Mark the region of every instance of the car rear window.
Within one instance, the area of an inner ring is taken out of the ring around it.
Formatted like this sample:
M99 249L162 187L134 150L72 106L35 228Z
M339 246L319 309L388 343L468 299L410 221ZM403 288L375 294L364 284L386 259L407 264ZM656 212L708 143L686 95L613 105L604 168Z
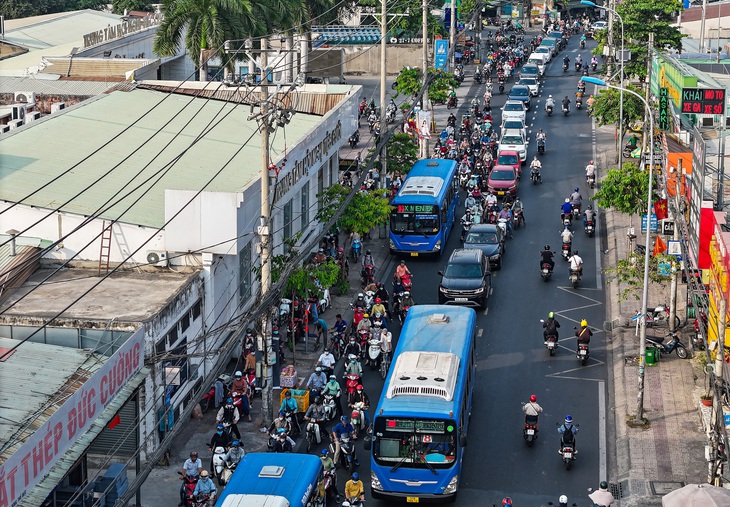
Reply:
M498 158L498 165L514 165L518 163L518 157L515 155L500 155Z
M525 88L513 88L513 89L510 93L510 95L521 97L525 97L529 95L529 90Z
M509 111L523 111L523 107L522 104L511 104L509 103L504 105L504 110Z
M496 233L490 232L470 232L465 240L465 244L498 244L498 239Z
M538 73L538 69L537 66L524 66L521 73L527 75L532 74L534 75Z
M502 139L502 143L505 144L515 145L518 144L523 144L522 138L518 136L507 136Z
M507 181L515 179L514 171L506 170L493 170L490 174L490 179L498 181Z

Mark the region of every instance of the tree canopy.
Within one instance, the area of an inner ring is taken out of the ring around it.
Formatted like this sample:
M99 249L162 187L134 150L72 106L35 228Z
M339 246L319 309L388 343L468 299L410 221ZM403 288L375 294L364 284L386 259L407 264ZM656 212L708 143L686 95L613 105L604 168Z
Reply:
M620 90L613 88L601 89L595 99L593 114L599 126L619 123L620 118L620 99L621 95ZM637 97L630 93L623 92L623 132L633 122L643 120L645 109L644 103ZM641 94L641 90L637 87L630 84L624 84L627 88Z
M370 191L357 191L353 198L348 204L344 212L337 221L337 226L348 232L358 232L362 236L374 228L385 223L389 217L391 208L383 189ZM351 189L340 184L336 184L329 187L317 196L321 205L316 217L322 223L328 222L340 208Z
M643 171L633 163L625 163L623 169L609 169L604 180L601 181L600 187L593 198L602 208L612 208L617 211L630 214L642 213L646 211L646 200L649 180L647 171Z
M399 172L401 174L406 174L410 169L418 160L418 146L408 134L400 133L395 133L389 139L387 145L387 169L389 173Z
M388 29L391 35L401 35L409 37L420 37L422 34L422 0L400 0L399 2L388 2L388 12L391 14L405 14L388 22ZM443 26L443 22L431 14L431 10L435 8L441 8L444 3L439 0L429 0L428 25L428 31L430 38L437 34L444 35L447 33ZM380 14L381 0L359 0L358 5L365 7L374 7ZM379 24L379 19L372 16L368 16L361 19L362 24Z
M432 76L429 84L428 93L429 100L434 101L446 101L448 93L451 88L455 88L458 84L452 74L439 69L430 68L428 72ZM422 85L422 72L420 68L412 67L408 67L403 69L397 78L395 83L396 97L401 94L411 97L420 92Z

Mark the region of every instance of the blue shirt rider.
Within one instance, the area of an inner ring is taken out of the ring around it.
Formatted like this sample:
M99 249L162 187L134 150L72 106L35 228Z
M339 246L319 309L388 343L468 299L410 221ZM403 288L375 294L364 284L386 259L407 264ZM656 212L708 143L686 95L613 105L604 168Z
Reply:
M291 392L287 391L280 407L280 411L287 412L298 412L298 405L296 399L292 398Z
M572 212L572 207L570 203L570 199L566 198L564 203L562 205L562 213L565 214L571 214Z

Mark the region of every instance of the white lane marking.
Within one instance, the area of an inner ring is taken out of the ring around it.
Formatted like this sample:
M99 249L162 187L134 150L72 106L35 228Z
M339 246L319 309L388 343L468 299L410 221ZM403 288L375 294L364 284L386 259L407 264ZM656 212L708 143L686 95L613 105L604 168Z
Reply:
M607 446L606 423L606 412L605 407L606 403L605 394L605 382L601 380L598 384L598 415L599 437L599 475L598 482L606 480L607 474Z
M486 316L488 313L489 309L488 307L484 309L483 314L484 315Z
M477 334L477 337L480 338L482 337L483 333L483 329L480 328Z
M600 242L600 238L596 237L594 244L595 248L596 270L596 288L599 289L603 286L602 279L601 251ZM592 141L593 161L597 160L597 147L596 140L595 117L591 117L592 133ZM596 225L594 235L595 236L598 229L598 221L594 220ZM595 203L595 208L597 214L598 212L598 203ZM597 85L594 92L597 93Z

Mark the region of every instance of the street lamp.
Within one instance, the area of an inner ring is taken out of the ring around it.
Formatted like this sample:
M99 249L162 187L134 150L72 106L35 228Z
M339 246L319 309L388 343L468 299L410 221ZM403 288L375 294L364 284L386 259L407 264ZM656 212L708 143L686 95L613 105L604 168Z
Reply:
M594 77L582 76L581 81L597 85L620 90L631 94L639 98L643 103L646 109L650 122L650 143L649 176L647 196L647 226L644 259L643 285L642 300L642 321L640 337L639 389L636 420L640 422L643 420L643 402L646 344L646 313L648 294L650 247L650 230L653 187L654 145L654 120L648 102L638 93L632 90L609 84L602 80Z
M623 87L624 71L624 23L619 13L615 10L605 7L599 7L594 2L587 0L581 0L580 4L589 6L602 8L616 15L621 23L621 46L620 69L620 86ZM622 168L623 164L623 148L622 144L623 132L623 88L620 88L620 108L619 131L618 142L619 168Z

